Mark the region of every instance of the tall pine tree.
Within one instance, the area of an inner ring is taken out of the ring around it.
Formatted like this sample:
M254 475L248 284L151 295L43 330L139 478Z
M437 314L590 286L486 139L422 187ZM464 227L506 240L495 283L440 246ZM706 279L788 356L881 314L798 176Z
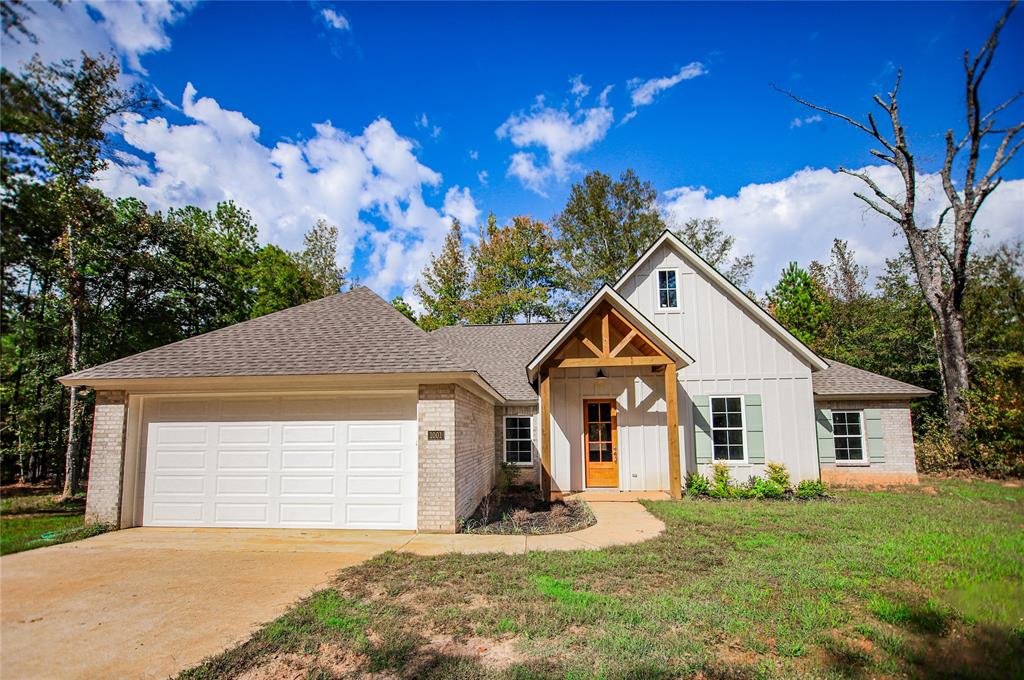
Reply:
M466 319L466 300L469 287L469 273L462 242L462 227L458 220L454 220L439 253L431 255L430 264L425 267L421 275L421 281L417 282L414 288L426 312L420 317L420 326L427 330L463 323Z

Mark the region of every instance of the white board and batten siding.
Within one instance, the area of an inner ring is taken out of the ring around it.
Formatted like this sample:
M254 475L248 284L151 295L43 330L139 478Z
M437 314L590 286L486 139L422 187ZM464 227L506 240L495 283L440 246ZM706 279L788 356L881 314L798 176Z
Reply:
M718 396L761 395L765 462L784 462L795 480L819 478L810 365L781 342L774 331L741 306L721 288L697 271L667 243L657 248L617 290L623 297L694 358L695 362L679 371L681 420L687 433L693 433L692 396ZM671 268L678 271L679 310L663 310L658 307L657 269ZM696 469L693 435L681 438L684 445L684 472ZM764 465L735 465L734 478L742 482L751 474L763 474ZM701 466L706 474L710 466Z
M593 369L562 369L552 379L552 476L556 490L581 490L586 488L583 452L584 430L583 401L591 399L614 399L617 406L619 489L636 491L669 488L665 407L663 374L646 373L639 376L631 369L609 368L603 370L607 376L604 380L595 379ZM680 437L685 429L680 424Z
M144 413L141 518L145 526L254 527L379 529L416 529L417 448L416 395L404 394L346 396L342 395L243 397L149 398L144 401Z

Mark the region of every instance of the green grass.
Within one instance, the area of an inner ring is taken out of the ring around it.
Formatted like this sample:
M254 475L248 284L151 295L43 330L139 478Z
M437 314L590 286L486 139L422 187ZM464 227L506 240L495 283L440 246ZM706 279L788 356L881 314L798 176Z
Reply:
M700 501L652 502L646 506L667 524L667 534L646 543L601 551L504 555L448 555L431 558L389 553L339 573L334 587L321 591L238 646L183 674L192 678L230 677L270 664L282 653L296 654L311 678L384 671L399 677L504 678L677 678L703 673L705 678L978 677L1024 677L1024 490L981 481L930 481L937 494L916 490L894 492L838 491L833 502ZM472 651L480 647L506 650L500 663Z
M89 537L102 532L102 527L84 527L84 494L62 504L51 492L38 494L6 497L0 502L0 555L4 555Z

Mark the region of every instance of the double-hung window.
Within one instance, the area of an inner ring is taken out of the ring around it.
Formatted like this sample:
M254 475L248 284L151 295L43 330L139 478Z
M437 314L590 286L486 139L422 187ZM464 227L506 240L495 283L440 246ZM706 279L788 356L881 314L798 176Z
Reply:
M711 397L711 429L714 461L731 462L741 462L746 459L744 441L743 399L738 396L733 397Z
M531 418L529 416L505 416L505 461L517 465L529 465L533 464L532 453Z
M658 295L658 307L661 309L679 309L678 292L678 275L676 269L657 269Z
M865 458L864 454L865 450L863 432L862 416L860 411L833 411L832 415L835 456L837 462L863 462Z

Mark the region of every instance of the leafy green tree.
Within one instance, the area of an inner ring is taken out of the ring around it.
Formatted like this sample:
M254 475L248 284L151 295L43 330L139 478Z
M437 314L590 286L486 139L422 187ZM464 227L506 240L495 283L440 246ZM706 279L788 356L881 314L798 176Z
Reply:
M426 311L419 320L420 326L427 330L463 323L466 318L466 302L469 289L469 273L462 242L462 229L458 220L454 220L439 253L431 255L430 264L423 269L420 281L416 283L414 289Z
M558 249L566 270L566 282L569 292L579 299L588 297L606 283L612 285L666 227L656 204L657 193L650 183L641 181L632 169L627 169L617 181L598 171L590 172L581 183L573 185L566 205L553 221L559 233Z
M820 287L805 270L799 267L796 262L791 262L783 272L779 280L768 295L770 310L779 322L805 344L813 348L817 345L820 334L829 313L829 307Z
M251 314L253 318L305 303L322 297L322 282L316 281L311 273L298 258L274 245L266 245L257 252L251 280L256 284Z
M89 307L85 281L87 264L81 251L88 207L87 184L108 164L106 129L107 123L122 113L141 110L147 103L137 90L123 90L118 83L120 72L116 58L112 56L95 58L84 53L79 63L69 60L46 66L37 56L26 65L23 74L18 77L5 70L2 75L3 101L2 131L24 141L24 148L30 151L37 177L52 184L56 203L62 217L63 238L56 244L65 264L60 285L66 293L69 322L68 371L81 369L82 324ZM69 388L68 444L66 454L63 498L77 493L82 419L78 388Z
M411 306L407 303L403 297L399 295L392 299L390 304L394 307L411 321L417 324L417 318L415 312Z
M735 244L735 238L725 233L717 218L694 218L686 221L680 228L672 230L682 241L739 288L746 287L753 270L754 262L753 254L733 255Z
M493 213L478 245L472 248L470 259L473 267L468 317L473 323L510 323L521 317L530 322L536 318L555 319L556 313L550 302L551 291L558 285L559 270L555 252L556 244L549 227L544 223L525 216L514 217L510 225L499 227Z
M342 290L346 284L347 271L337 265L337 245L339 234L338 227L320 218L304 238L304 249L299 257L300 262L306 267L316 285L315 299L336 294Z

